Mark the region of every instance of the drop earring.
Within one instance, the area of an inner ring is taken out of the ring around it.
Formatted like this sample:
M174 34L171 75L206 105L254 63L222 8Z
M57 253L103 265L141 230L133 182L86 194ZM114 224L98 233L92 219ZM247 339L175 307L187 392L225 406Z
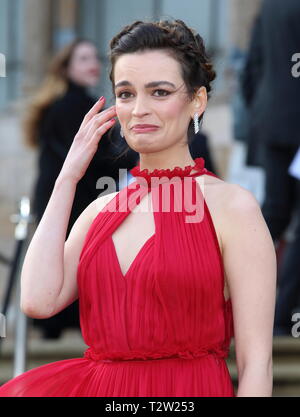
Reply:
M199 118L199 114L197 113L195 113L193 118L194 122L194 131L196 135L200 130Z
M124 138L124 134L122 128L120 128L120 135L123 139Z

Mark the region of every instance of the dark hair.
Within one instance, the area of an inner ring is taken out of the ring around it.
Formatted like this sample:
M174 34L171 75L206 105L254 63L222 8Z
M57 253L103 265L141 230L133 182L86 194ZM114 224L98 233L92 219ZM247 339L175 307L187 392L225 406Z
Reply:
M178 20L171 21L166 20L155 22L150 22L136 21L130 25L124 27L110 42L110 60L111 64L110 79L114 87L114 67L117 60L123 54L147 50L159 49L163 49L169 52L181 65L182 75L185 84L190 98L192 99L197 90L202 86L206 87L208 98L210 97L211 87L211 82L215 79L216 74L206 52L202 37L182 21ZM193 124L191 119L189 127L189 132ZM199 119L202 123L203 113Z

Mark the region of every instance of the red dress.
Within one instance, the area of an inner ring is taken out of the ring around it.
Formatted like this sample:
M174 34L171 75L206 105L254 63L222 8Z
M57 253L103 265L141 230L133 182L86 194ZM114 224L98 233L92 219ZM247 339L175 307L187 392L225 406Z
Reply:
M88 231L80 257L77 275L82 336L88 348L82 358L57 361L28 371L4 384L0 389L0 396L79 397L83 396L112 397L144 397L167 396L176 397L235 396L233 385L225 360L233 333L233 322L231 302L224 299L224 270L215 229L200 187L194 177L205 174L216 176L204 167L204 158L196 158L194 166L178 167L171 170L140 170L138 165L130 171L137 179L120 191L97 215ZM122 272L112 237L114 231L132 210L151 189L155 232L141 247L125 275ZM163 210L161 204L166 198L161 196L169 189L169 210ZM191 216L194 201L200 196L197 207L202 208L195 217ZM164 183L153 185L152 180L160 180ZM178 209L180 200L184 200L183 209ZM190 198L182 198L184 189L187 194ZM135 196L138 189L140 198L129 198ZM173 185L163 176L169 177Z

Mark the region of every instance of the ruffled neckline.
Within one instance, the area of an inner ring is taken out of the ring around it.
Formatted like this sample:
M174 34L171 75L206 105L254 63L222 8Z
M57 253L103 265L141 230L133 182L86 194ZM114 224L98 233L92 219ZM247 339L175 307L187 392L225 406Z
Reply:
M194 160L194 165L190 165L183 167L176 166L172 169L169 168L165 169L155 169L152 171L150 171L146 168L141 170L139 164L130 170L130 173L135 177L141 177L147 180L148 184L151 182L151 178L156 177L160 178L165 177L169 178L178 177L183 178L190 175L191 172L195 170L196 172L191 175L198 175L201 173L206 172L206 168L204 167L205 163L204 158L200 157Z

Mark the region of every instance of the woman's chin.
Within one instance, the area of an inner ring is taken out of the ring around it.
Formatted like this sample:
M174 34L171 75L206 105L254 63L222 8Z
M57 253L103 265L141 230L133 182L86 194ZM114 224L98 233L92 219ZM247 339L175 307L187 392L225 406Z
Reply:
M136 143L133 145L129 145L129 147L133 149L135 152L140 153L150 153L157 152L161 150L161 147L152 145L153 144L136 144Z
M153 139L147 135L140 135L140 136L133 138L135 139L129 140L127 142L128 146L138 153L143 153L156 152L160 150L161 148L161 141L157 140L157 138Z

